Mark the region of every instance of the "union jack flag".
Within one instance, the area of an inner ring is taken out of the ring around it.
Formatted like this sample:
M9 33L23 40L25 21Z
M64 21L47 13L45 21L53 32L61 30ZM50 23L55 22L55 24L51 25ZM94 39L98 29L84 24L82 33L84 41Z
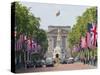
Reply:
M97 40L97 27L96 23L90 23L92 24L89 23L87 27L86 39L87 47L91 48L91 47L95 46L96 48Z

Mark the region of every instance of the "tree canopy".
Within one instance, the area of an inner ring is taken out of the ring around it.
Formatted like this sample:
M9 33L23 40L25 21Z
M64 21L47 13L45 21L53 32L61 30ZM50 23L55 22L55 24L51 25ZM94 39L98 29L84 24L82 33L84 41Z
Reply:
M37 31L39 29L40 23L39 24L40 20L40 19L37 18L39 17L35 17L30 11L30 8L28 8L25 6L24 6L18 2L16 2L15 5L15 23L17 34L22 33L24 33L28 35L29 37L29 35L33 35L34 31Z
M97 7L90 7L92 8L87 8L86 11L81 15L83 16L79 16L75 19L77 19L76 22L75 26L74 24L71 31L69 34L68 41L69 39L69 47L73 47L73 45L80 43L80 38L81 36L85 36L87 31L87 27L88 23L97 22Z
M28 37L34 38L38 43L40 46L41 44L42 50L43 51L45 52L47 49L48 45L47 41L48 43L46 33L44 30L39 28L40 27L40 23L41 19L39 17L35 17L33 14L33 13L30 12L31 7L29 8L28 8L20 3L19 2L15 2L15 8L13 7L14 5L14 3L12 3L12 10L15 10L12 12L15 12L15 28L17 33L16 38L18 39L20 34L23 34L27 36ZM43 50L44 49L46 50Z

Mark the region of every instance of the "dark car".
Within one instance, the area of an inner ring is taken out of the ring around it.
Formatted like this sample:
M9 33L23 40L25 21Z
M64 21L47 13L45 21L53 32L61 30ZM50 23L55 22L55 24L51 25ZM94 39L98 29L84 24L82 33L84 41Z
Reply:
M66 58L61 60L61 64L67 64L67 62Z
M27 68L30 68L35 67L35 62L31 61L30 61L28 62L27 63Z
M42 65L45 65L46 64L45 60L42 59L41 61Z
M43 64L42 64L41 60L38 60L34 63L36 63L35 66L36 67L42 67Z

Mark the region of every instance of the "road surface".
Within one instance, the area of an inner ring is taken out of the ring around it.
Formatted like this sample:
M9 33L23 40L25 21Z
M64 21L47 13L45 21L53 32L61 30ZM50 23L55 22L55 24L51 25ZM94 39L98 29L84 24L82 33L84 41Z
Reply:
M88 69L96 69L96 67L90 65L77 62L78 63L70 64L60 64L56 66L52 67L46 67L34 68L22 69L16 70L16 73L21 73L34 72L41 72L54 71L64 71L71 70L75 70Z

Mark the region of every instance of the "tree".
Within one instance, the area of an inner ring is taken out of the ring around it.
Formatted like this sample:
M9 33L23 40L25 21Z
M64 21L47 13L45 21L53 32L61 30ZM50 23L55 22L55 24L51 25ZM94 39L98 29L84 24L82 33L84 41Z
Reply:
M37 39L37 43L39 43L41 45L42 49L40 53L42 54L40 55L44 55L47 50L48 46L47 35L45 34L47 34L43 29L40 29L34 33L38 35L35 35L34 37L36 41Z
M33 13L30 12L30 8L26 8L28 7L22 5L21 3L17 2L15 2L15 8L11 9L14 10L15 9L14 13L15 11L15 25L17 33L17 36L16 36L18 40L20 34L24 34L28 36L26 37L30 37L35 39L40 46L41 44L42 49L41 50L41 54L40 55L45 53L46 49L47 51L48 43L46 33L44 30L39 28L40 27L40 23L41 19L39 17L35 17L33 14ZM13 6L13 3L12 4Z
M88 23L97 22L97 7L90 7L92 8L87 8L85 12L84 12L82 16L79 16L75 19L77 19L76 22L75 26L74 24L71 31L69 34L68 39L69 43L69 47L72 48L75 44L79 44L80 42L80 37L82 36L86 36L87 28Z
M27 36L34 34L33 33L33 29L35 31L39 29L40 23L39 24L40 19L37 18L39 17L35 17L32 13L29 12L30 8L29 10L26 6L24 6L18 2L16 2L15 5L15 25L17 29L17 31L18 37L20 33L24 33L28 35Z
M78 16L77 18L77 22L76 23L73 27L70 33L69 34L69 38L68 36L69 40L69 43L73 46L75 44L80 42L80 36L86 36L87 27L88 23L94 22L95 21L96 23L97 19L97 8L95 7L91 7L93 8L89 8L84 12L82 16Z

